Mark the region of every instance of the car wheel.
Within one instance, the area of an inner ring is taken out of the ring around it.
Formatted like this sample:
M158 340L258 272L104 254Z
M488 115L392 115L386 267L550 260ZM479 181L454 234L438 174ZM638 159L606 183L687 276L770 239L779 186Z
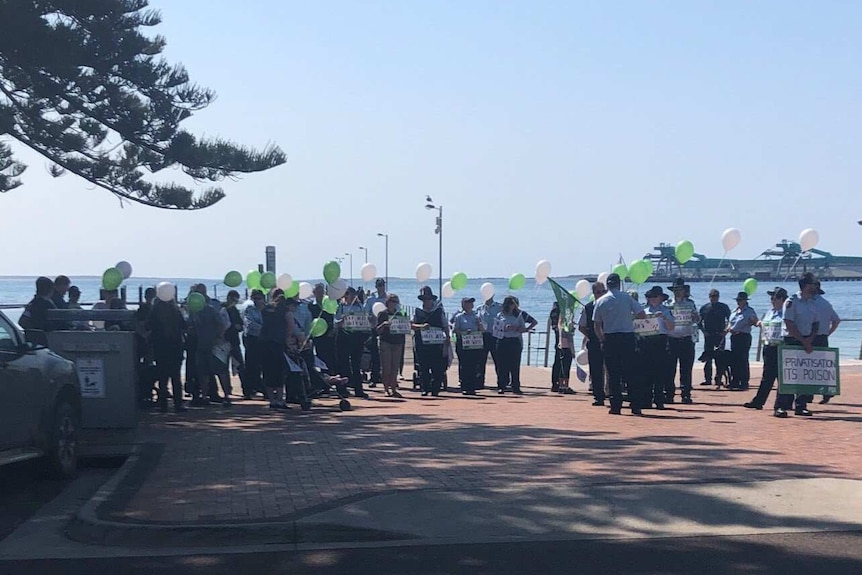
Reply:
M49 443L47 456L48 472L52 477L61 478L69 478L74 476L77 470L78 450L78 418L75 410L71 404L65 402L57 406L49 436Z

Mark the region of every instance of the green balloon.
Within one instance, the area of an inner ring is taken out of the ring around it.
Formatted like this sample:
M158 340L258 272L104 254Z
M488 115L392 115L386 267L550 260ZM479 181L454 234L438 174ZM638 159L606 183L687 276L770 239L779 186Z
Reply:
M298 295L299 291L299 284L295 279L291 285L288 289L284 291L284 295L288 298L292 298Z
M236 271L229 271L226 275L224 281L225 285L232 288L238 287L242 282L242 276L240 272Z
M102 287L106 290L115 290L119 288L124 278L121 271L115 267L105 270L102 277Z
M322 310L330 314L335 314L338 308L338 304L336 300L329 297L325 296L322 302L321 306Z
M249 289L261 289L261 279L262 275L258 270L253 270L248 272L246 276L246 283Z
M756 292L758 285L757 279L752 278L747 278L743 283L743 290L748 296L752 296Z
M326 282L331 285L340 278L341 270L340 265L335 261L330 261L324 265L323 272L323 276Z
M206 302L204 296L200 293L195 292L189 295L187 299L186 303L188 310L192 313L196 313L200 311L205 308Z
M624 279L628 276L629 271L626 265L622 263L618 263L613 267L612 272L618 275L622 281Z
M316 318L312 320L310 329L310 333L311 337L319 337L325 334L327 330L327 322L322 318Z
M683 265L691 259L694 253L694 247L691 241L683 240L678 243L675 248L675 256L678 262Z
M522 288L525 282L525 276L520 273L516 273L511 276L508 283L509 290L518 290Z
M450 284L455 291L463 289L466 285L467 281L467 277L465 273L461 272L457 272L451 277Z
M266 272L261 275L260 280L260 286L264 289L269 290L273 289L276 285L276 275L272 272Z
M638 285L643 284L649 277L652 271L649 262L641 259L633 262L630 266L628 272L629 277L632 282Z

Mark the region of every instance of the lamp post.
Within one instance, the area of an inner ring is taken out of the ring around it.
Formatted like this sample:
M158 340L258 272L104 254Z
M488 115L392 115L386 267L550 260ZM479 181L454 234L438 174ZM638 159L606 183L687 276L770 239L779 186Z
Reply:
M377 237L385 237L385 280L388 287L388 277L388 234L382 233L377 233Z
M443 209L443 205L434 205L432 198L428 195L426 195L426 203L425 208L429 210L438 210L438 215L436 219L436 225L435 232L438 236L439 241L438 258L438 270L439 274L438 289L438 293L439 297L442 297L443 272L442 267L443 235L442 237Z
M357 248L364 251L365 261L365 263L368 263L368 250L366 247L360 246Z
M345 256L348 256L350 260L350 285L354 284L353 283L353 258L352 253L348 252L345 252Z

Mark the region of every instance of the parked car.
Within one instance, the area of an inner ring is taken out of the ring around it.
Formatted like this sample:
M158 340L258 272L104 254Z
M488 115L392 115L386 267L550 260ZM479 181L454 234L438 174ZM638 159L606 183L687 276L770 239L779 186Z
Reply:
M81 422L81 392L75 365L43 346L25 341L24 334L0 311L0 465L43 457L52 476L69 477L76 473L78 453L78 434Z

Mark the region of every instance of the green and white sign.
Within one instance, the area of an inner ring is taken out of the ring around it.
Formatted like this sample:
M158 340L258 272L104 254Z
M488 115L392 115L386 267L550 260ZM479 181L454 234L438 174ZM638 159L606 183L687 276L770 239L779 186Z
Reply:
M780 345L778 349L778 393L793 394L822 395L840 395L839 358L839 350L835 348L815 348L810 354L800 347Z

